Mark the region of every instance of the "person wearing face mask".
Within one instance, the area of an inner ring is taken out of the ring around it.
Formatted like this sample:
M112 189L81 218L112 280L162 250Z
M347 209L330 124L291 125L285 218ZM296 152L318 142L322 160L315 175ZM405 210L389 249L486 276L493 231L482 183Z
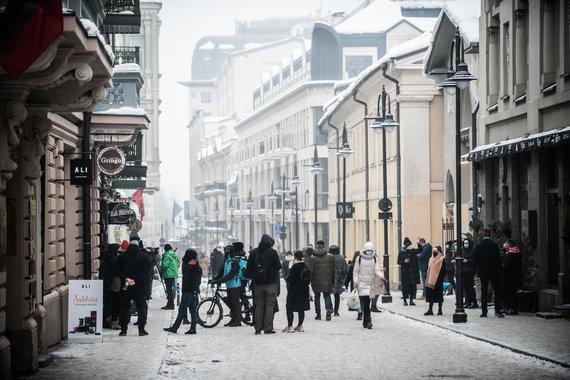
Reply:
M426 279L426 300L429 304L429 310L423 314L426 315L433 315L433 304L438 302L438 311L437 315L442 315L443 291L443 279L446 273L445 262L444 255L441 246L436 246L432 252L432 256L429 261Z
M487 302L488 286L490 281L494 294L494 298L495 316L502 318L505 316L500 312L501 298L500 294L501 290L501 280L502 264L498 246L491 238L491 232L487 227L483 232L483 238L482 242L478 244L474 251L474 258L477 265L477 273L481 281L481 304L482 312L480 317L487 317Z
M241 303L240 294L241 296L242 273L247 263L247 260L242 260L241 256L235 256L235 249L233 245L226 245L224 248L225 257L224 264L216 276L214 277L213 282L219 284L225 282L226 284L228 298L231 306L231 320L224 326L231 327L236 327L241 326L241 321L242 317L241 312Z
M477 300L474 285L474 280L477 268L477 266L474 257L474 249L472 241L468 238L464 238L463 241L463 269L465 301L465 308L469 308L471 309L478 308Z
M384 294L384 288L383 273L372 242L366 242L360 256L355 261L353 271L353 283L358 292L363 315L363 328L372 329L370 305L370 300L376 296Z

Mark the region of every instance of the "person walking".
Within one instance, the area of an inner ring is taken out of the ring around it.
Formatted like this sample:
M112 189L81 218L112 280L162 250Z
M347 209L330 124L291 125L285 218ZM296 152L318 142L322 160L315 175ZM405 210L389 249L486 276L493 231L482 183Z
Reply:
M329 248L329 252L333 255L335 266L334 282L331 290L334 297L334 316L339 316L340 298L340 294L344 292L345 288L344 287L345 280L347 276L348 270L348 265L344 257L340 253L340 248L336 245L331 245Z
M353 273L354 269L354 265L356 260L359 256L360 255L360 251L355 251L352 260L349 260L348 265L348 270L347 275L345 281L345 288L350 292L354 291ZM359 305L357 309L351 308L349 308L349 311L356 311L358 312L357 316L357 320L362 320L362 313L361 311L362 309Z
M359 256L355 261L353 272L353 283L358 292L363 315L363 328L372 329L370 306L370 300L376 296L384 293L384 288L383 273L377 258L375 249L371 242L366 242L364 248Z
M476 274L477 268L474 256L474 249L472 240L468 238L464 238L462 243L463 245L463 272L465 296L465 308L474 309L479 307L477 301L474 280ZM482 294L483 299L484 294Z
M487 303L488 285L491 283L494 295L494 301L495 317L504 318L500 310L501 300L500 291L501 293L501 280L502 264L498 246L491 238L491 230L486 227L483 231L483 240L476 247L474 251L474 257L477 267L477 273L481 281L481 304L482 312L480 317L487 317L488 310Z
M437 315L442 315L443 293L443 282L446 272L444 255L441 246L437 246L432 252L432 256L429 261L428 265L428 269L426 277L426 301L429 305L428 311L423 314L427 316L433 315L433 304L438 302L438 310Z
M314 300L316 316L315 319L320 321L321 317L321 308L320 299L322 293L325 302L326 320L330 322L333 311L333 306L331 300L331 293L335 276L335 261L333 256L326 250L324 241L322 240L317 241L315 250L309 262L309 268L311 272L311 284L314 294Z
M426 279L429 260L432 255L432 246L427 242L426 242L425 238L419 238L418 247L419 253L417 253L417 257L421 280L422 286L422 293L421 297L416 298L419 300L425 300L426 292Z
M305 316L305 311L310 310L309 290L310 278L310 271L303 259L303 251L297 250L294 254L294 258L293 265L286 280L287 288L286 308L287 320L288 326L281 331L290 333L297 332L304 332L303 324ZM298 325L293 329L294 312L298 312Z
M210 264L209 271L210 269L209 278L212 279L218 273L223 266L225 258L223 250L223 243L219 242L210 255ZM212 283L212 287L214 286Z
M520 287L521 281L521 277L522 255L514 240L509 238L504 244L505 252L503 259L503 275L502 280L507 307L506 315L518 315L518 304L517 293Z
M139 336L144 336L149 334L145 329L147 318L147 310L145 281L150 265L150 260L148 256L138 248L140 239L135 233L130 238L129 245L126 251L117 257L115 268L115 272L120 278L123 285L120 297L120 316L119 320L121 328L119 336L126 336L129 322L131 317L131 300L134 300L137 311Z
M164 244L164 251L161 262L160 274L163 279L165 284L167 300L167 304L160 309L167 310L174 310L175 284L178 275L179 261L177 256L170 244Z
M182 322L187 319L187 313L189 310L191 318L190 329L184 334L196 334L197 312L197 307L200 290L200 287L202 275L202 269L197 260L197 252L192 249L187 249L182 259L182 295L176 320L172 326L164 329L166 331L176 333Z
M402 251L399 252L398 259L398 263L401 269L401 278L403 298L403 305L408 306L407 300L409 299L409 305L415 306L414 300L416 297L417 286L420 282L420 277L417 256L417 250L412 245L412 243L408 237L405 237Z
M213 281L217 284L225 283L229 302L231 307L231 320L224 326L231 327L237 327L242 325L241 302L240 298L243 273L247 263L247 260L235 255L235 249L233 245L228 245L224 247L225 257L224 266L221 268L219 273L214 277Z
M250 278L254 286L253 292L254 296L255 311L254 322L255 334L259 335L263 329L265 334L274 334L273 323L277 292L276 277L279 276L278 272L281 268L281 264L277 252L272 248L275 243L274 238L264 233L257 248L253 249L247 262L246 271L247 277Z

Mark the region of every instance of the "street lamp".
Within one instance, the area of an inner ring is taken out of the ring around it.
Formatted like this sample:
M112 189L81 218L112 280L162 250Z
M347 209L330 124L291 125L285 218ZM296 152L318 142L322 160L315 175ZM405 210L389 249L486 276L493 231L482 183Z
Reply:
M294 173L293 177L291 181L291 185L295 186L295 192L294 190L295 198L295 250L299 249L300 248L299 243L299 223L298 200L298 185L302 183L298 175L297 170L297 166L295 163L294 169Z
M325 170L320 166L320 163L318 159L318 155L317 146L315 145L314 149L314 153L313 162L309 170L313 174L314 178L314 222L315 220L314 229L314 234L315 244L318 239L317 234L318 236L318 209L317 205L318 201L317 186L317 176Z
M269 202L270 200L271 206L271 236L273 237L275 230L274 210L274 204L275 202L278 198L277 194L274 189L273 182L271 184L271 192L268 197Z
M284 241L286 237L285 214L285 207L286 203L291 201L290 197L291 193L286 180L291 180L291 184L296 186L295 193L297 188L297 187L301 182L297 174L297 169L295 164L294 169L294 177L287 177L284 173L282 176L282 185L275 192L282 196L282 222L280 232L280 238L283 243L283 252L285 252L285 245Z
M249 233L250 247L253 247L253 221L252 217L253 199L251 190L250 188L246 202L247 207L249 208Z
M457 268L456 269L457 276L456 283L457 287L456 292L456 308L453 317L453 323L467 323L467 317L463 303L463 276L462 271L463 259L462 255L463 251L461 243L462 227L461 192L461 117L460 112L461 102L460 94L462 90L467 88L470 81L477 79L469 73L467 66L464 61L463 40L457 27L452 46L451 53L455 44L455 62L456 66L454 71L451 63L448 75L448 79L444 80L440 85L450 95L455 94L456 99L455 124L456 133L455 140L455 166L456 174L455 187L456 223L456 238L457 246L455 259ZM450 62L451 62L453 54L450 55Z
M216 242L217 244L220 240L219 239L219 218L220 212L217 198L215 201L215 203L214 212L213 212L216 218Z
M229 238L230 242L233 242L234 241L233 232L233 213L236 207L236 206L234 203L234 198L235 197L231 196L228 203L227 209L230 210L230 229Z
M346 257L346 160L353 152L348 143L347 131L345 122L343 127L342 142L342 146L337 150L336 155L343 158L343 180L342 211L342 254Z

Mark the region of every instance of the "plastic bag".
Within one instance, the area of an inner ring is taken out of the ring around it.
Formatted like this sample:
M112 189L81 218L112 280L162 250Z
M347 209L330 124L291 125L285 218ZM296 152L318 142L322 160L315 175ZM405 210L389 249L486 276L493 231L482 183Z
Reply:
M354 289L349 295L346 300L346 303L349 309L358 309L360 304L360 300L358 294L357 289Z

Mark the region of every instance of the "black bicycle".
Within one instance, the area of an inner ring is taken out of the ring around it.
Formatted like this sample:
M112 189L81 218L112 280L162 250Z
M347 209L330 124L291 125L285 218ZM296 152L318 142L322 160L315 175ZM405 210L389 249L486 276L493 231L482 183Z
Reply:
M229 300L227 296L222 295L223 291L227 293L227 289L222 289L218 284L213 296L206 298L199 302L197 309L198 319L198 323L205 328L212 328L218 325L224 316L230 316L229 313L224 315L224 309L222 304L225 304L228 309L231 310ZM251 302L252 296L242 292L241 299L241 306L242 322L249 326L253 325L253 311Z

